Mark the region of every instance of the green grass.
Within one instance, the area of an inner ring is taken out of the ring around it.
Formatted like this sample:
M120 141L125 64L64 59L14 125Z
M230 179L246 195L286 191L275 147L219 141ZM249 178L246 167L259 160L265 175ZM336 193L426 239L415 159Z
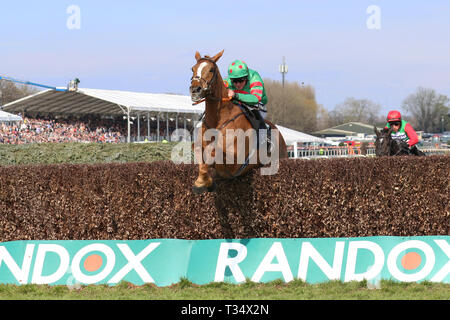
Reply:
M117 144L83 143L51 143L14 145L0 144L0 165L17 165L40 164L54 164L67 163L76 164L101 163L152 162L153 161L170 160L172 149L176 144L176 142L164 144L162 143L143 143L137 144L133 143L129 144L125 143Z
M419 283L400 283L392 281L381 281L380 289L368 289L366 281L343 283L339 281L333 281L317 284L308 284L300 280L296 280L289 283L285 283L279 280L264 284L248 281L239 285L224 283L212 283L200 286L194 284L185 279L181 279L178 283L168 287L157 287L151 284L136 286L126 282L122 282L115 286L101 285L82 286L76 289L65 286L29 285L16 286L12 285L0 285L0 299L29 300L118 300L122 299L131 300L450 300L450 284L425 282Z

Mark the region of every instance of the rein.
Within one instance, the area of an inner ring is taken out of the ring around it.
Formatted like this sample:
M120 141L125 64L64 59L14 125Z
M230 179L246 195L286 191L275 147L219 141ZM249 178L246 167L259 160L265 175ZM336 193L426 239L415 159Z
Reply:
M397 156L398 155L402 153L400 152L404 152L403 151L407 153L407 154L411 154L411 151L408 149L402 148L402 146L400 146L398 142L395 141L397 144L398 151L394 154L393 155L393 156Z
M204 98L200 100L193 103L192 104L192 105L196 105L206 101L206 98ZM231 101L231 98L222 98L222 102ZM214 100L219 100L216 98L214 98Z
M242 112L232 117L234 118L229 119L225 122L219 127L214 129L220 130L224 128L231 122L232 122L241 116L244 115L244 112ZM212 127L207 124L206 121L203 121L206 111L202 113L199 120L200 121L205 125L207 129L212 129ZM224 102L232 100L229 98L222 98L223 103ZM207 99L202 99L202 101L196 103L199 103L204 101Z

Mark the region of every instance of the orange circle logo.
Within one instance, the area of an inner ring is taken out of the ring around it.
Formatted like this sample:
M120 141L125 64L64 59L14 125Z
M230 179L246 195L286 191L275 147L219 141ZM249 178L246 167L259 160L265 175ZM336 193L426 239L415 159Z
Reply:
M409 252L404 255L401 260L401 265L407 270L413 270L419 267L422 261L421 255L415 252Z
M85 260L83 265L86 271L91 272L97 271L102 266L103 262L102 256L95 254L88 256Z

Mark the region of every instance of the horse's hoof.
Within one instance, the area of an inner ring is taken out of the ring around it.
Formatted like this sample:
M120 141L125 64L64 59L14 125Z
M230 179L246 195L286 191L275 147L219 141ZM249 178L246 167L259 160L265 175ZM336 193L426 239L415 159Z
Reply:
M207 186L207 191L210 192L215 192L217 188L217 185L214 181L208 188Z

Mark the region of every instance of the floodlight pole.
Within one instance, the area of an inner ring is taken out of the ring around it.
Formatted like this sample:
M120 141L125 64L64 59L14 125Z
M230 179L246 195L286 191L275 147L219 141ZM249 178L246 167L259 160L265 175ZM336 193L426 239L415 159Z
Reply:
M285 57L283 55L282 63L279 67L279 70L282 75L282 85L284 89L285 79L285 75L288 71L288 67L285 61Z

